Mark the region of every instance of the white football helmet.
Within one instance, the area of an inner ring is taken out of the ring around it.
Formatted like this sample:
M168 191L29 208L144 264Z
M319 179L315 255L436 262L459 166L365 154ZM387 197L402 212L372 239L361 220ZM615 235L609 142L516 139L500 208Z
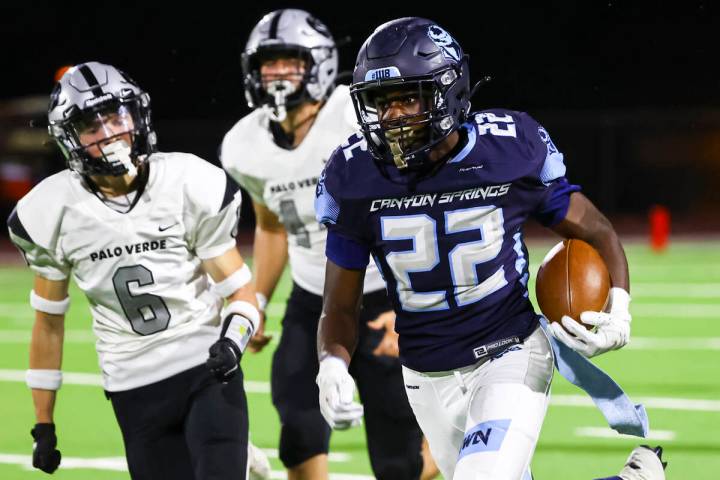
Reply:
M54 138L66 158L69 168L85 175L122 175L133 170L156 149L156 136L151 123L150 97L126 74L112 66L95 62L87 62L73 66L67 70L55 86L50 98L48 113L48 129L50 136ZM93 143L81 142L80 133L90 125L102 125L107 117L114 117L119 127L98 136L98 141ZM131 146L118 141L110 148L101 146L113 141L113 137L128 134L131 139ZM95 145L100 156L92 156L87 151Z
M316 18L307 12L299 9L280 9L272 12L264 16L251 32L241 57L246 99L251 108L265 108L273 120L282 121L285 117L286 111L304 101L320 101L328 97L334 86L338 68L338 57L336 44L328 28ZM300 58L305 61L305 71L299 87L294 88L290 82L276 81L264 87L260 72L260 66L263 60L270 57Z

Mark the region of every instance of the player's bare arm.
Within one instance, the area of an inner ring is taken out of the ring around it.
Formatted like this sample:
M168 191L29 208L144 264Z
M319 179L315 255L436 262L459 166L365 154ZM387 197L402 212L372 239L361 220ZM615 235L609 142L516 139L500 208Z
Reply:
M242 257L236 248L232 248L220 256L209 259L203 260L202 265L206 273L218 284L226 280L235 273L243 269L245 265ZM225 296L228 302L239 301L246 301L256 306L255 288L253 283L246 283L234 290L229 295Z
M588 198L577 191L571 194L568 210L564 220L553 227L554 231L564 237L582 239L596 248L607 265L613 287L610 292L608 305L605 312L583 312L578 320L566 316L562 318L561 325L555 322L549 326L556 337L570 347L588 357L592 357L608 351L621 348L628 343L630 337L629 288L629 275L627 259L624 250L614 229L609 221L592 203ZM577 321L595 327L595 331L589 331Z
M48 473L52 473L60 464L60 452L55 448L57 442L54 431L54 410L57 390L60 386L62 356L64 333L64 313L59 313L67 308L68 288L68 279L55 281L36 275L35 277L31 304L36 312L31 338L28 377L28 384L31 388L36 418L36 424L32 431L35 442L33 454L33 465Z
M319 398L321 413L331 427L337 429L346 429L360 424L363 414L363 406L354 401L355 382L348 372L348 367L357 343L358 333L357 320L361 303L365 270L353 270L344 268L327 259L323 301L323 308L318 329L318 355L320 363L318 376L316 380L320 394Z
M287 232L277 216L264 205L253 201L253 206L256 218L256 226L253 247L253 263L255 274L255 283L257 292L263 294L266 299L270 299L278 283L287 262L288 255L287 248Z
M29 366L31 370L54 370L59 371L61 367L64 332L64 314L60 315L51 314L40 310L36 310L35 321L33 328L30 346ZM55 281L36 275L33 289L36 295L45 300L61 302L68 297L68 280ZM40 423L52 423L56 392L55 390L36 388L32 388L32 394L35 407L36 421Z
M318 331L318 354L320 362L327 356L339 357L348 365L356 346L358 333L357 320L363 288L365 270L352 270L341 267L328 259L326 267L326 273L323 300L323 308Z
M264 312L266 305L271 297L283 273L288 257L287 232L277 216L264 205L258 202L252 202L256 219L256 226L253 244L253 268L255 276L255 283L259 309L261 313L261 323L257 334L251 341L250 347L251 351L260 351L269 341L273 337L264 335L265 322L266 318ZM260 334L264 338L257 338Z
M566 238L576 238L581 239L589 243L600 253L608 268L613 286L621 288L629 292L629 276L627 259L616 232L610 222L595 206L586 196L578 192L573 192L570 197L570 203L565 219L552 228L558 234Z

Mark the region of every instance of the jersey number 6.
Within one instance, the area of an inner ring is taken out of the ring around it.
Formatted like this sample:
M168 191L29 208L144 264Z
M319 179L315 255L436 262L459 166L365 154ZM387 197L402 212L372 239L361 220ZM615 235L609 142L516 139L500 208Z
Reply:
M150 335L167 329L171 315L162 297L147 293L134 295L130 292L130 284L134 283L141 287L155 284L152 272L142 265L119 267L113 277L113 286L126 317L129 321L133 330L140 335Z

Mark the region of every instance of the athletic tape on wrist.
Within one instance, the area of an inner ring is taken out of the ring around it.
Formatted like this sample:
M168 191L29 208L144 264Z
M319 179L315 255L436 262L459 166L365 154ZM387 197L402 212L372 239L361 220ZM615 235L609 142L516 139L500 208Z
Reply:
M241 268L237 270L222 281L215 284L212 288L214 292L223 298L227 298L235 292L249 283L252 278L252 274L246 263Z
M30 305L35 310L54 315L62 315L66 313L69 308L70 302L70 298L69 296L64 299L59 301L49 300L39 296L31 289L30 296Z
M223 324L220 336L233 340L240 350L243 353L250 339L254 334L260 323L260 315L255 306L248 302L244 301L234 301L226 306L221 313L223 320Z
M59 390L62 384L62 373L60 370L38 369L28 369L26 372L26 383L29 388L34 389L52 390L55 391Z
M222 337L232 340L234 344L238 347L241 353L243 353L253 335L254 331L249 320L242 316L235 314L231 314L231 315L224 324L224 333Z

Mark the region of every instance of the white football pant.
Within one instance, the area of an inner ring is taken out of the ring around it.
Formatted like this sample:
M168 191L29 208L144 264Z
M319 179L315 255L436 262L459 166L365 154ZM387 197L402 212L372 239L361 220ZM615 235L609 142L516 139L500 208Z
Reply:
M530 478L529 467L549 402L549 391L554 369L553 353L549 341L539 326L522 344L513 346L504 352L481 360L476 364L453 371L424 373L402 367L408 398L418 423L428 440L431 452L445 478L457 480L525 480Z

